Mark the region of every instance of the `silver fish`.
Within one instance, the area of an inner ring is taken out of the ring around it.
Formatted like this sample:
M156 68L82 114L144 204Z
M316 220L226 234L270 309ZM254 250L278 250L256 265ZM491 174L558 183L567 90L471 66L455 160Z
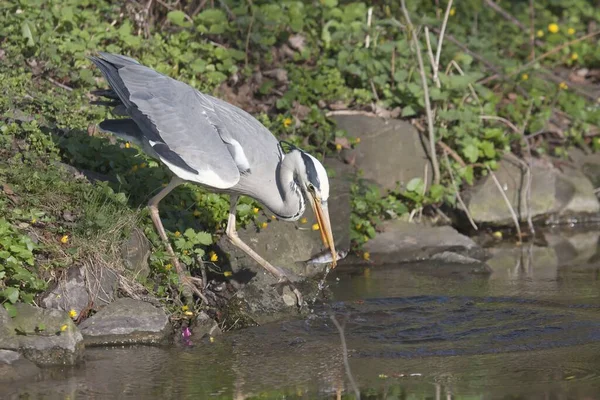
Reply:
M326 250L320 253L319 253L310 259L304 262L307 265L315 265L331 263L333 259L332 253L328 250ZM337 250L337 261L338 261L346 257L349 252L348 250Z

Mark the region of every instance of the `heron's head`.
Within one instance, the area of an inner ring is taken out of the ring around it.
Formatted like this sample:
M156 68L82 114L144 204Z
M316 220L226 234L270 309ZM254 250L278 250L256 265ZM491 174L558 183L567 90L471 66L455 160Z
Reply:
M297 182L311 206L315 214L323 242L326 247L330 249L332 256L332 267L336 267L337 257L328 210L329 188L329 180L325 168L316 158L305 152L296 148L291 151L298 160L295 177Z

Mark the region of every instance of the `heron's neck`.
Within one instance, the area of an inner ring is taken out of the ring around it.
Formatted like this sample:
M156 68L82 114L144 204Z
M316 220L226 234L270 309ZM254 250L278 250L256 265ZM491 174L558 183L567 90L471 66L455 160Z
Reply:
M278 167L277 174L277 181L280 197L270 208L280 219L290 221L296 221L302 216L305 210L305 201L300 188L296 183L294 179L295 171L298 165L302 162L300 153L295 150L285 155Z

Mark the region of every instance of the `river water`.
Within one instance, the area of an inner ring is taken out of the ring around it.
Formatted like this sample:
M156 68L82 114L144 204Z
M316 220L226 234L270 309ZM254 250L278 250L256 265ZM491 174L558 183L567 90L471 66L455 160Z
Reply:
M280 399L355 398L344 365L339 332L330 318L333 314L344 328L349 368L364 399L600 399L600 258L598 248L599 232L592 232L549 234L548 246L499 247L492 250L492 275L473 275L463 266L426 263L377 267L340 267L328 279L333 298L329 304L315 307L311 316L305 319L257 327L227 334L191 347L132 347L87 349L85 364L74 368L45 369L37 381L0 388L0 399L33 399L127 398L136 399L217 399L276 398Z

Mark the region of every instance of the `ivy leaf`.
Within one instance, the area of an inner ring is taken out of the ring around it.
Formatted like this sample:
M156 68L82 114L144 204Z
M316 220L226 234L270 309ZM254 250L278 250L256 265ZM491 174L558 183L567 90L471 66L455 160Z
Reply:
M484 154L487 158L494 158L496 155L496 151L493 143L489 141L485 141L481 142L480 147Z
M12 304L8 303L4 303L3 305L7 312L10 317L12 318L16 317L17 313L16 307Z
M477 147L473 144L469 144L463 149L463 153L467 159L470 163L474 163L478 160L479 156L479 151Z
M12 287L8 287L1 292L0 291L0 295L5 298L13 304L17 302L19 297L19 289Z
M183 11L179 10L173 10L175 11L170 11L167 15L167 19L172 23L178 26L183 27L189 27L192 25L190 21L186 18L187 16Z
M430 193L429 194L433 202L437 202L441 201L445 190L444 186L437 184L433 184L430 189Z
M406 190L413 192L422 193L424 184L422 178L414 178L410 180L406 186Z
M199 232L196 236L196 240L198 244L205 245L209 245L213 243L212 236L210 233L206 232Z

